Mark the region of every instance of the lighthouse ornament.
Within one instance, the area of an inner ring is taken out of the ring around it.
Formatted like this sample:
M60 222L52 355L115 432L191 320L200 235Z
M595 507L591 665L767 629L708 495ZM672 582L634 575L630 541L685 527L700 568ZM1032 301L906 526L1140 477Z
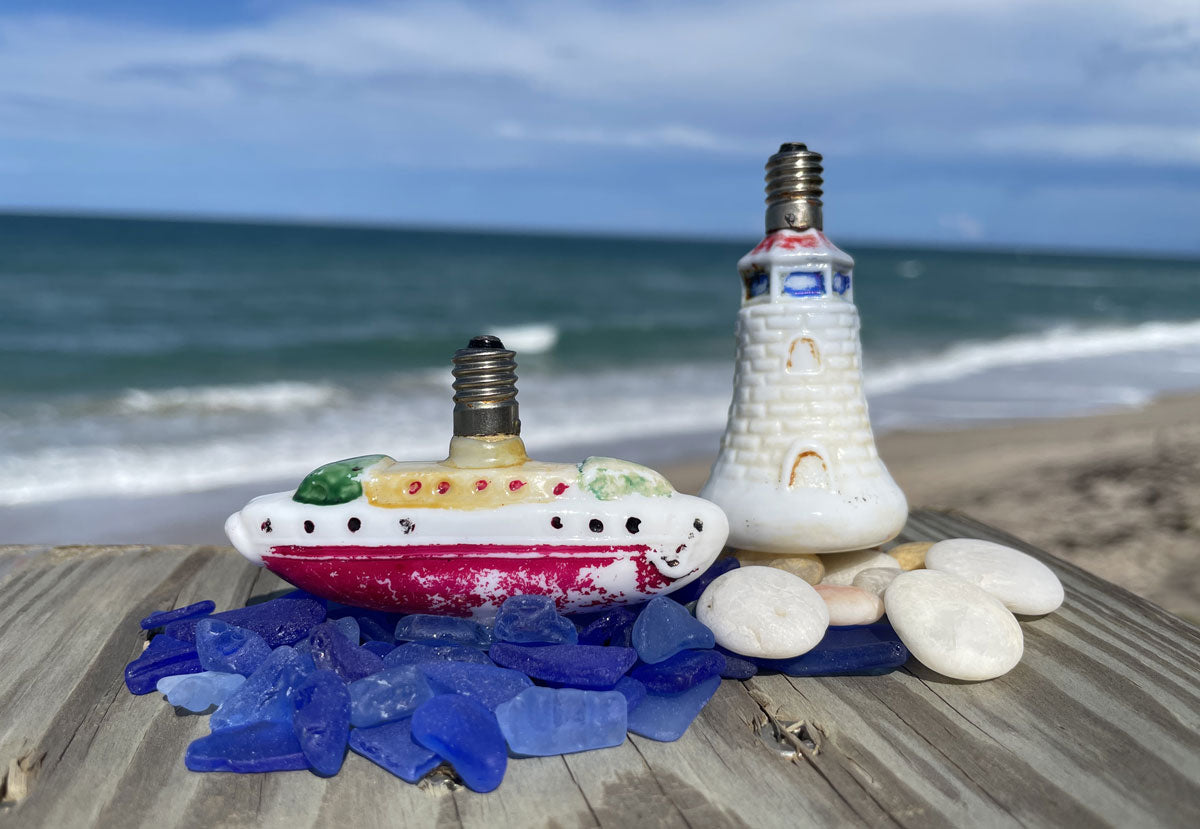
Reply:
M743 297L736 328L737 350L733 397L719 455L700 496L721 506L729 517L729 544L740 549L775 554L826 553L863 549L889 540L899 533L907 517L907 501L880 459L873 439L862 382L859 314L853 302L854 261L823 234L821 156L800 143L786 143L767 161L766 237L738 262Z

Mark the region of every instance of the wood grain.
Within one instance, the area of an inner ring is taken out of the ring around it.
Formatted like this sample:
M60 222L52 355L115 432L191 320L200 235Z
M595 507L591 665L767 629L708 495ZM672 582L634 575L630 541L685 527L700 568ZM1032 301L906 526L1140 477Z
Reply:
M0 826L277 826L297 829L345 823L360 829L372 827L635 826L817 826L857 824L923 827L1052 825L1197 826L1200 817L1200 630L1140 598L963 515L916 510L900 540L977 537L1009 543L1046 561L1064 581L1068 600L1055 615L1025 620L1026 654L1014 672L988 683L962 683L936 676L915 662L888 676L796 679L775 675L725 683L691 729L676 743L660 743L633 735L617 748L562 757L513 760L503 786L488 796L466 790L444 769L412 787L353 754L338 777L322 780L306 772L247 775L189 773L181 761L188 742L206 733L206 717L180 716L157 695L133 697L125 690L121 670L146 642L136 622L147 613L210 598L226 609L286 587L224 547L148 547L0 548Z

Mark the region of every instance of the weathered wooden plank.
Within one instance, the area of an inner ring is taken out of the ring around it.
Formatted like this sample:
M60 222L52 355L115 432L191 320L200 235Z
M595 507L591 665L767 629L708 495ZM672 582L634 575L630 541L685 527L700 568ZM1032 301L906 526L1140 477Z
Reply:
M265 775L191 774L181 764L187 742L205 733L205 718L178 716L155 695L133 698L123 687L122 668L145 642L136 622L144 614L209 597L228 608L286 587L226 549L205 547L0 548L0 775L0 824L25 826L325 826L337 819L362 826L791 826L848 824L931 826L1093 823L1100 825L1194 825L1200 821L1200 634L1194 627L1123 590L961 515L916 511L903 538L985 537L1012 544L1046 560L1063 578L1069 598L1059 613L1025 622L1026 656L1015 671L991 683L958 683L934 675L914 663L888 676L808 679L769 676L725 684L683 739L669 744L633 737L617 748L565 757L515 760L501 789L481 796L436 773L417 787L404 784L353 754L340 775L327 781L304 772Z

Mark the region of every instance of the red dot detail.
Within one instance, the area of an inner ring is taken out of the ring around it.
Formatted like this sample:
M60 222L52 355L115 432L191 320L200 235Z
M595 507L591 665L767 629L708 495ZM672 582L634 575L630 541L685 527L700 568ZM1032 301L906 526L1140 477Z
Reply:
M481 491L487 488L488 484L486 480L481 479L475 483L475 487L477 491Z
M436 490L437 494L445 494L450 488L450 484L445 481L441 481L437 486Z
M509 489L514 492L518 490L524 486L524 482L519 480L514 480L509 482Z
M410 484L408 490L409 494L416 494L421 488L421 484L419 481L415 481Z
M560 482L554 487L553 492L554 495L561 495L569 487L564 483Z

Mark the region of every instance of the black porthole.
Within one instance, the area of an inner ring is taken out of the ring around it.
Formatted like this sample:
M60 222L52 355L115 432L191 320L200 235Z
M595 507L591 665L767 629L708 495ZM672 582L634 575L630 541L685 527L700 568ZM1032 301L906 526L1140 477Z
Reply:
M627 531L631 534L637 534L640 530L641 519L635 517L631 517L627 519L625 526Z
M703 523L700 518L696 518L693 523L693 525L696 531L699 532L703 530Z
M555 529L561 529L563 526L563 522L559 516L553 516L550 522L551 526Z
M594 533L598 533L603 532L604 526L602 522L598 519L592 518L589 523L589 529Z
M303 525L306 533L313 533L315 529L315 525L313 521L309 520L306 520Z
M260 526L261 531L265 533L270 533L272 530L272 526L269 518L263 521Z
M357 532L361 527L361 522L359 518L355 517L351 517L347 522L347 526L348 530L352 533Z
M399 524L404 534L409 534L415 529L415 525L409 518L400 519Z

